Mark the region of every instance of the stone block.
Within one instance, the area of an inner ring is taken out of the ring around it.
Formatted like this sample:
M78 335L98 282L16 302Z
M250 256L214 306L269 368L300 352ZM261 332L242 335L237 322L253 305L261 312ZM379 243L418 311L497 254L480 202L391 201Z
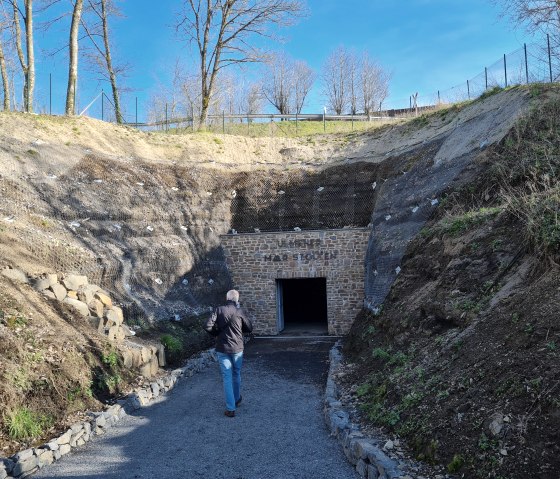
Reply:
M163 368L163 367L167 366L166 365L165 348L163 344L162 344L158 346L157 355L159 366Z
M66 297L63 301L66 305L67 304L72 307L81 315L85 317L89 316L89 310L88 306L84 303L76 299L74 299L70 297Z
M33 285L34 289L38 291L42 291L47 289L51 287L52 285L57 283L58 279L56 274L48 274L48 275L36 279Z
M141 352L141 359L143 363L145 363L149 362L151 354L149 353L151 353L149 349L145 347L142 347Z
M72 290L77 291L81 287L88 284L87 276L81 275L72 274L68 274L63 277L62 283L66 288L68 290Z
M60 453L60 456L63 456L67 454L71 451L71 446L68 444L62 444L58 452Z
M112 307L112 301L110 297L106 294L98 290L95 294L95 299L97 299L102 302L105 307L110 308Z
M18 269L11 269L7 268L9 269L3 269L1 272L2 275L10 279L15 282L22 283L27 284L25 283L29 283L27 276L22 270Z
M150 385L151 390L154 398L158 397L160 394L160 388L157 382L152 382Z
M67 290L67 297L71 298L72 299L78 300L78 296L77 292L73 290L69 290L68 292Z
M72 432L73 431L69 430L67 431L56 439L56 443L57 442L59 446L69 443L71 438Z
M367 470L367 465L361 458L356 465L356 470L360 477L367 478L368 471Z
M31 448L19 452L14 455L13 458L16 462L21 462L25 461L34 456L34 452Z
M121 308L114 306L112 306L112 307L106 310L105 313L105 317L107 320L109 326L120 326L123 322L123 316Z
M47 290L42 291L42 294L47 297L51 299L57 300L55 299L57 299L55 295L51 290L47 289Z
M45 450L38 455L39 463L40 464L38 464L40 468L44 467L45 465L49 465L53 463L54 461L54 455L53 451L49 450Z
M104 318L104 307L103 303L99 300L98 299L94 299L88 303L88 306L93 316L100 318Z
M33 456L21 461L16 462L16 463L11 474L15 477L21 476L21 475L29 473L37 469L39 461L37 457L33 455Z
M78 299L89 305L94 299L94 295L96 291L94 291L89 287L87 287L91 285L85 285L87 286L82 286L77 292Z
M54 283L50 288L53 293L58 301L63 301L67 295L67 291L65 287L59 283Z

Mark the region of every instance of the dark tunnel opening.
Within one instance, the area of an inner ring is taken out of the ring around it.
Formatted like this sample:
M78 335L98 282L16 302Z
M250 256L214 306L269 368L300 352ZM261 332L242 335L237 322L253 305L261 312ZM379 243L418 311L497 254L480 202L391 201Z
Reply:
M303 278L299 279L277 279L278 289L278 316L279 330L286 334L328 334L327 305L326 278Z

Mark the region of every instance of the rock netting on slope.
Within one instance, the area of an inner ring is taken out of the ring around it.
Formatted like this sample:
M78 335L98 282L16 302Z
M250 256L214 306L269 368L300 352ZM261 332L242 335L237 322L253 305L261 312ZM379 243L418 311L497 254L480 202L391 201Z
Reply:
M125 398L110 406L105 411L97 412L90 412L88 420L74 424L64 433L41 446L24 450L8 458L0 458L0 479L22 479L28 477L40 469L56 461L73 450L84 445L96 436L100 436L106 433L107 429L117 424L120 419L138 409L148 405L163 394L172 389L181 377L190 377L199 372L216 360L214 350L203 352L187 361L184 367L174 370L168 375L158 379L146 386L136 390Z

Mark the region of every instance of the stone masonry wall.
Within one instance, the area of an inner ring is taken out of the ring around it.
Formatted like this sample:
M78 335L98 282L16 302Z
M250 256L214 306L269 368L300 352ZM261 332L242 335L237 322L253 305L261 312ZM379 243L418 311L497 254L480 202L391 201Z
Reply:
M241 234L223 235L221 239L228 267L236 289L240 291L242 305L254 316L256 334L278 335L277 316L276 279L305 278L326 278L328 331L332 335L343 335L348 332L356 315L363 305L364 293L364 260L370 233L369 228L320 231Z

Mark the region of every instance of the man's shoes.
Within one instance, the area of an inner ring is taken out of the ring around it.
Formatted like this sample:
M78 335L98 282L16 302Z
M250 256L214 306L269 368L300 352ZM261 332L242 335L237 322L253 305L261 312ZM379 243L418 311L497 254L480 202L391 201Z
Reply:
M225 410L224 415L228 417L233 417L231 418L235 417L235 411Z
M242 400L242 396L240 396L238 400L235 402L235 406L237 407L241 404Z

